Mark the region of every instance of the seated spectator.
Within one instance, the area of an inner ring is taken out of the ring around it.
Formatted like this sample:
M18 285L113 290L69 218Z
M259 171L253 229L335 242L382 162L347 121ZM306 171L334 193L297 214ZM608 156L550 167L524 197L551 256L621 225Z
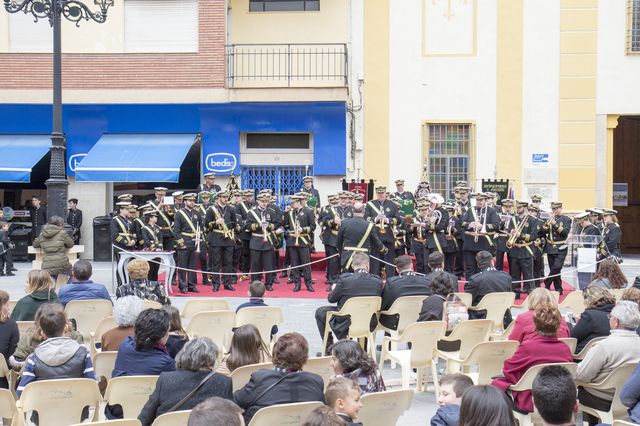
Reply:
M428 286L429 282L424 276L418 275L413 271L413 261L411 257L403 254L395 259L396 267L398 271L398 275L388 278L387 282L382 291L382 304L381 310L388 310L398 298L405 296L413 296L418 295L425 296L429 296L432 292ZM399 315L380 315L380 323L386 327L396 331L399 319Z
M628 285L628 281L618 264L612 257L604 260L598 265L598 269L592 278L592 280L589 286L595 286L610 289L619 289L624 288Z
M433 276L429 284L430 289L433 294L426 298L423 302L421 310L419 314L418 321L441 321L443 318L443 305L447 298L451 293L451 289L449 284L449 280L446 275L439 271L437 272L432 272Z
M25 362L28 356L32 354L37 346L45 340L43 333L39 326L39 320L42 314L43 308L50 304L42 304L36 313L35 317L34 326L27 329L26 332L20 334L20 337L15 352L9 359L9 364L14 370L19 371L23 368ZM84 344L82 335L74 329L71 321L67 321L67 325L64 331L64 336L71 338L80 344Z
M326 405L324 405L315 409L307 416L301 426L345 426L346 422L340 418L332 408Z
M591 340L598 337L608 336L610 330L608 316L615 305L616 301L614 296L606 289L594 286L589 286L583 292L585 310L580 316L575 326L571 330L571 337L576 338L577 342L576 353L580 352L588 343Z
M7 313L7 305L9 301L9 295L5 290L0 290L0 351L8 366L10 357L14 354L19 340L19 331L15 320L11 319ZM8 387L8 382L6 377L2 377L0 380L0 387L7 389Z
M175 362L170 356L165 345L168 339L170 322L169 314L165 311L160 309L146 309L139 314L134 324L134 336L127 337L120 346L116 359L112 377L146 375L158 375L162 372L175 370Z
M213 371L218 354L218 349L214 342L206 337L198 337L186 343L176 358L177 371L165 372L160 374L154 391L140 413L138 418L144 426L150 426L158 416L173 411L191 409L211 396L233 400L231 379ZM197 389L195 393L185 398L195 389Z
M111 302L111 298L108 291L104 285L91 281L92 271L92 264L87 260L77 260L72 267L72 282L59 289L58 296L64 307L69 302L73 300L86 300L103 299Z
M331 361L331 366L335 375L345 377L356 381L359 385L363 394L386 391L386 389L383 379L374 360L364 351L356 341L350 340L340 340L330 347Z
M625 363L640 363L640 337L635 331L640 325L640 314L637 303L626 301L619 301L611 311L609 319L611 334L588 352L585 357L578 365L576 380L587 383L597 383L603 380L617 367ZM603 411L609 411L614 393L614 389L604 391L579 387L578 392L578 398L582 404ZM594 417L584 413L583 420L588 421L591 426L598 423Z
M183 329L179 310L173 306L167 305L162 308L170 315L170 321L169 336L166 345L168 351L171 357L175 359L178 353L189 339L189 337L184 329Z
M339 311L348 299L355 297L372 296L381 296L382 292L382 280L376 275L369 273L369 269L370 261L369 256L363 253L357 252L352 255L352 261L353 273L345 273L341 275L336 283L332 285L332 289L328 297L329 303L337 303L337 306L326 306L320 307L316 310L315 315L318 329L322 340L324 337L326 322L326 313L330 311ZM347 337L350 324L349 318L345 317L335 318L331 320L331 328L338 340L342 339ZM377 318L374 314L371 321L372 331L377 325ZM333 342L333 335L329 333L327 344L327 349Z
M142 259L132 259L127 265L127 269L129 276L129 282L120 286L116 290L116 298L123 297L129 295L134 295L144 300L156 301L164 305L170 304L170 300L167 296L163 284L157 281L149 281L148 276L150 268L148 262Z
M475 258L480 272L471 276L468 282L465 283L464 290L472 295L472 305L477 306L485 295L496 292L512 292L512 279L510 275L502 271L496 270L492 264L492 255L487 251L481 251L477 253Z
M211 397L194 407L189 416L187 426L209 426L214 425L237 426L243 426L245 425L240 407L231 401L217 397Z
M236 313L241 309L247 307L253 307L268 306L264 301L265 286L262 282L258 280L253 280L249 287L249 301L241 304L236 308ZM278 334L278 329L277 325L273 325L271 332L271 336Z
M57 216L52 216L43 227L38 237L33 240L32 246L35 248L41 248L43 255L41 269L48 272L51 277L56 281L58 274L68 274L71 269L71 265L65 250L74 247L74 242L71 236L68 235L64 229L64 218Z
M16 391L18 398L29 383L40 380L75 378L86 378L95 380L94 370L89 352L86 348L74 340L63 335L68 322L62 306L58 304L48 304L43 306L39 319L38 324L46 340L37 346L32 354L27 358L25 367Z
M273 351L273 369L264 369L253 373L248 383L241 389L234 393L234 399L239 406L245 409L244 414L245 421L248 425L255 413L261 408L281 404L324 400L324 388L323 379L318 375L301 370L308 359L308 344L306 340L301 334L293 332L285 334L276 341Z
M511 403L506 394L502 393L497 389L491 386L484 385L482 386L474 386L466 390L463 394L460 409L460 415L459 426L515 426L516 423L513 417Z
M11 318L17 321L34 321L36 312L41 305L49 303L59 303L58 297L55 291L55 286L49 273L44 270L32 270L27 275L27 282L25 292L28 293L17 302L11 314Z
M559 310L558 304L552 293L546 288L540 287L534 289L529 295L527 299L528 305L528 310L516 317L514 327L508 339L520 342L520 343L536 335L535 325L533 319L534 312L537 307L542 304L548 304ZM565 320L561 316L561 323L556 337L563 338L569 337L569 330Z
M631 287L626 289L622 292L621 300L625 300L634 302L640 305L640 289L639 289L635 287Z
M493 380L492 385L506 392L510 386L518 382L529 368L539 364L550 363L573 362L573 355L567 345L556 337L561 321L561 315L558 309L548 304L540 304L534 312L533 317L536 331L536 335L524 341L518 348L512 357L506 360L503 367L503 377L499 377ZM528 413L533 411L533 404L530 390L520 392L512 392L515 407L519 412Z
M103 334L101 338L101 351L117 351L120 347L121 343L129 336L134 336L134 325L138 316L144 309L144 301L136 296L125 296L115 301L113 312L113 318L117 325L117 327L110 330Z
M354 380L343 377L332 377L329 381L328 385L325 391L325 403L334 410L338 416L344 421L346 425L361 425L353 421L357 418L362 405L360 400L361 394L360 386Z
M634 371L625 384L620 395L621 402L628 408L629 420L635 423L640 423L640 364Z
M577 394L576 385L570 372L565 368L561 366L547 366L542 369L533 381L532 388L532 392L534 404L543 421L543 426L574 426L576 423L576 418L578 410Z
M425 279L429 282L439 273L444 273L447 280L448 284L451 288L451 292L458 292L458 279L455 275L444 270L444 255L438 251L434 251L434 252L430 254L427 261L430 272L425 275Z
M235 329L231 340L230 347L217 371L222 374L229 376L237 368L248 365L269 362L271 358L269 351L262 340L257 327L252 324L246 324Z
M459 421L460 409L460 405L462 400L462 396L465 390L474 386L473 381L466 375L458 373L444 375L439 382L439 393L437 401L439 407L430 422L430 426L457 426Z

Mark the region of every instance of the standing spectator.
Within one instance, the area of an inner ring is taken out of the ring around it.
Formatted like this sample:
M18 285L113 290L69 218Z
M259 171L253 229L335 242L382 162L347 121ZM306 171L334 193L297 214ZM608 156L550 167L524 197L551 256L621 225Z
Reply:
M185 410L191 409L208 398L214 396L232 400L232 386L231 379L213 371L218 354L218 349L214 342L206 337L200 337L188 342L176 358L177 371L164 372L160 374L155 389L142 409L138 417L143 426L150 426L157 417L170 411ZM185 400L184 400L194 389L198 389ZM181 405L175 406L183 401Z
M41 269L47 271L55 281L59 274L68 274L71 268L66 250L74 246L73 240L64 230L64 222L62 218L58 216L52 216L43 228L41 233L33 242L33 248L41 248L44 254Z
M9 299L9 295L5 290L0 290L0 352L5 359L8 366L9 362L9 359L15 352L19 339L19 331L15 320L9 318L7 311L7 306ZM0 380L0 387L7 389L8 387L8 382L6 377L2 377Z
M77 208L78 202L77 198L71 198L68 202L68 211L67 215L66 222L72 229L72 235L74 242L76 245L80 244L81 232L81 228L83 220L82 215L82 210Z
M355 380L359 385L363 394L386 391L386 388L383 379L374 360L366 353L365 353L357 342L352 340L341 340L330 347L331 358L331 366L336 376L341 376Z
M94 300L98 299L112 301L107 289L103 284L95 283L90 280L92 273L92 266L90 261L82 259L75 262L72 268L72 279L71 283L64 286L59 290L58 295L61 302L65 307L68 302L74 300Z
M229 375L237 368L248 365L269 362L271 359L269 352L262 339L256 326L252 324L245 324L235 329L231 340L230 347L217 371L222 374Z
M418 321L441 321L443 317L443 307L447 297L452 293L450 285L449 278L442 272L432 272L434 275L429 285L430 289L433 293L432 295L424 299L421 310L419 314Z
M86 378L96 380L89 351L75 340L63 336L67 323L67 319L61 304L49 304L44 306L39 321L39 326L46 340L36 347L32 355L27 358L26 364L18 386L16 390L17 395L20 396L25 387L30 383L39 380L74 378Z
M127 265L127 271L129 275L129 282L120 286L116 290L116 299L128 295L134 295L144 300L156 301L164 305L170 304L170 300L166 295L164 287L159 281L149 281L148 276L150 269L148 262L142 259L132 259Z
M625 384L620 395L621 402L628 408L629 415L632 422L636 423L640 423L640 364L634 371Z
M338 416L345 422L347 426L352 425L361 425L361 423L354 423L362 406L361 399L361 391L359 385L354 380L341 377L332 377L329 382L325 394L325 398L326 404L334 410Z
M259 409L275 405L299 402L324 401L324 388L323 379L318 375L301 370L308 359L308 344L306 340L300 333L286 333L277 340L273 350L273 369L264 369L253 373L248 383L241 389L234 393L234 399L239 406L245 409L244 416L246 424L250 423L251 419Z
M611 334L588 352L585 357L578 365L576 380L587 383L597 383L602 381L616 368L625 363L640 363L640 336L635 332L640 324L640 314L637 303L626 301L619 301L611 311L609 318ZM610 409L614 394L614 389L604 391L600 390L578 387L578 398L582 404L598 410L606 411ZM585 413L586 419L582 418L592 426L598 423L596 419Z
M540 371L534 380L532 386L532 393L535 407L543 420L543 426L574 426L576 423L576 418L579 406L577 400L577 394L576 385L570 372L565 368L561 366L547 366Z
M11 314L11 318L17 321L34 321L36 312L40 306L46 303L60 303L54 288L52 279L49 273L44 270L32 270L27 274L26 295L17 302Z
M241 309L248 307L255 307L268 306L264 301L264 296L266 288L262 282L258 280L251 281L249 288L249 294L250 298L248 302L243 303L238 306L236 310L236 314ZM277 325L273 325L271 331L271 337L278 333L278 329Z
M507 396L492 386L485 385L471 387L464 392L461 403L460 412L459 426L515 426L516 423L512 413L512 405Z
M598 270L593 276L592 280L589 286L596 286L608 289L619 289L624 288L628 285L628 281L618 264L613 258L609 258L602 261L598 266Z
M12 255L15 245L11 242L9 234L9 223L2 221L0 224L0 276L12 276L16 275L13 272L15 269L13 265L13 259Z
M184 344L190 340L186 332L182 326L179 310L172 306L168 305L161 308L169 314L170 320L169 336L166 345L168 351L171 357L175 359L177 355L184 346Z
M134 325L138 316L144 309L144 302L136 296L126 296L116 300L113 310L113 316L114 320L118 326L104 333L101 338L101 351L118 351L121 344L127 337L135 335Z
M430 426L457 426L458 424L463 393L469 388L474 386L473 382L467 375L459 374L449 374L445 375L440 379L439 386L439 393L437 401L439 407L430 422Z
M585 310L581 315L577 323L571 330L571 337L576 338L577 342L576 353L580 352L588 343L591 340L598 337L608 336L610 331L608 317L616 302L615 297L608 290L601 287L593 286L589 286L583 292Z
M499 377L493 380L492 385L504 391L508 390L510 386L516 383L522 378L529 368L539 364L550 363L573 362L573 355L567 345L556 337L561 321L561 314L554 306L546 304L540 304L534 312L533 317L537 335L523 342L518 348L512 357L506 360L503 367L503 377ZM523 391L519 392L512 392L515 406L519 411L527 413L533 411L533 404L530 391Z
M547 304L559 309L558 304L555 298L549 290L542 287L534 289L527 298L528 306L528 310L516 317L514 328L509 336L508 340L513 340L521 343L526 340L533 337L537 334L533 318L535 309L542 304ZM569 329L563 317L561 317L561 323L557 335L558 338L564 338L569 337Z
M47 220L47 216L46 207L41 205L41 201L38 196L34 195L31 199L31 207L29 208L31 221L32 225L31 230L31 237L34 241L40 234L42 228L45 224Z

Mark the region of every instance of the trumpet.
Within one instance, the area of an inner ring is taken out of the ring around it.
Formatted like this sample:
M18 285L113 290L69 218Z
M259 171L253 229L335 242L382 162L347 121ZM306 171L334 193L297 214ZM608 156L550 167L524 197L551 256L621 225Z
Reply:
M506 243L507 248L511 248L515 245L517 240L520 236L523 229L527 226L529 218L532 216L526 212L525 215L517 226L512 232Z
M200 247L202 238L201 233L200 223L198 221L196 228L195 237L196 249L196 253L200 253Z
M485 234L487 233L486 222L488 209L487 211L488 205L487 207L486 205L481 208L480 212L480 216L482 219L482 225L480 231L476 231L474 237L474 242L478 242L480 233L481 234Z
M261 220L260 224L262 232L263 238L263 242L268 244L269 240L267 230L269 223L266 219L264 213L261 213Z

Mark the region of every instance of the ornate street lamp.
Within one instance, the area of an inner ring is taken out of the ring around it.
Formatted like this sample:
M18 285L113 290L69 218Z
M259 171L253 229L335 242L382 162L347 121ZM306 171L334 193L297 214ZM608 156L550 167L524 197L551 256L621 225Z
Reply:
M112 0L94 0L95 5L100 9L93 13L89 7L77 0L4 0L5 9L10 13L22 12L33 15L36 21L47 18L53 29L53 123L49 180L45 181L48 189L47 200L48 217L55 215L66 218L68 180L66 176L66 163L65 159L66 141L62 129L61 48L61 22L62 16L78 25L83 20L102 23L106 21L108 8L114 4Z

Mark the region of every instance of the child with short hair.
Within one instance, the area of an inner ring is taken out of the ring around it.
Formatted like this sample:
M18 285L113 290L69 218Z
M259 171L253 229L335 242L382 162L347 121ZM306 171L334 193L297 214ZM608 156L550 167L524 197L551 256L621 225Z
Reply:
M457 373L444 375L440 380L439 385L439 393L437 401L440 406L431 420L431 426L458 426L461 402L463 393L466 389L474 386L473 381L467 375Z
M89 351L72 338L63 336L67 323L67 317L61 305L57 304L46 304L41 307L38 325L45 340L36 347L34 351L26 360L26 364L16 392L19 397L26 386L34 381L43 380L74 378L81 378L96 379Z
M249 301L239 305L236 310L236 314L242 308L250 307L269 306L264 302L265 286L260 280L255 280L250 283L249 290L248 294L250 298ZM277 325L272 325L271 336L273 336L278 333L278 329Z
M361 394L360 387L357 382L351 379L343 377L334 377L331 378L325 391L325 401L328 406L332 408L341 419L345 421L346 425L362 425L354 421L357 417L362 405L360 400Z

